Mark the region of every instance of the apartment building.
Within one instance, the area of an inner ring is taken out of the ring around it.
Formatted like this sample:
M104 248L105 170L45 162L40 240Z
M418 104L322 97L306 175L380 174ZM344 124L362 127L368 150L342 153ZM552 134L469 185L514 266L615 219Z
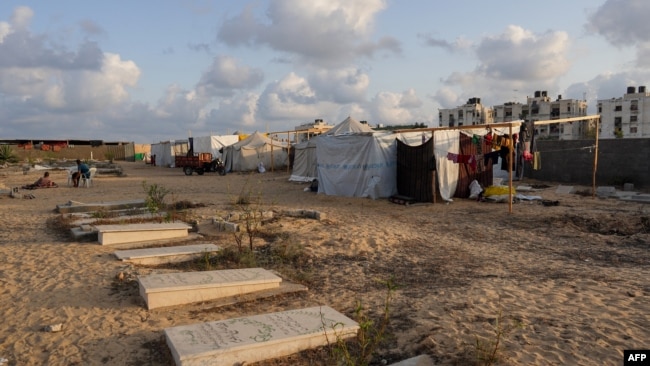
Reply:
M469 99L466 104L452 109L439 109L439 122L441 127L451 127L475 125L493 123L493 109L482 105L480 98L473 97Z
M546 91L535 91L534 97L527 97L527 105L523 113L524 119L531 122L578 117L587 115L587 103L585 100L569 99L564 99L559 94L555 101L549 97ZM535 136L542 138L546 138L564 140L571 140L585 138L596 124L587 120L583 122L578 122L551 124L538 126L535 129Z
M506 122L517 121L523 119L528 112L528 106L524 104L516 102L507 102L502 105L493 106L494 123L501 123Z
M597 101L598 111L601 117L601 124L599 132L599 138L603 139L622 138L646 138L650 137L650 93L646 91L646 86L639 86L637 91L637 88L633 86L628 86L627 91L622 98L614 98Z

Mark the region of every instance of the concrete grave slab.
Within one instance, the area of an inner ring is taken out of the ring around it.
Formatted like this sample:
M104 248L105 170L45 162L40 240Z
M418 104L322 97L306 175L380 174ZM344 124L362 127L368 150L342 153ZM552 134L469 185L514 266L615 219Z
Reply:
M138 277L140 295L144 298L148 309L194 303L232 296L279 287L282 279L273 273L262 268L248 268L243 269L191 272L156 274Z
M636 195L627 196L623 197L620 197L620 200L630 202L646 203L650 203L650 194L638 194Z
M556 192L558 194L570 194L575 193L575 189L574 186L570 186L558 185Z
M356 336L359 327L356 322L328 306L321 306L280 312L169 328L164 330L166 340L177 366L218 365L227 365L246 364L293 354L303 350L335 343L338 338L344 339Z
M596 196L597 196L601 198L606 198L611 197L616 195L616 188L612 186L600 186L596 188Z
M190 226L184 223L144 223L140 224L114 225L95 225L94 227L98 234L98 240L100 244L105 245L129 243L187 237Z
M119 210L144 207L146 206L144 198L139 200L132 200L118 201L94 203L85 203L73 201L70 201L64 204L57 205L56 208L57 212L62 213L69 213L86 212L102 210Z
M134 264L149 265L168 263L178 263L200 258L204 255L217 252L220 248L213 244L193 244L195 245L176 246L138 249L114 251L114 255L120 260Z
M432 366L434 365L432 360L429 356L425 355L420 355L422 356L418 356L411 358L395 363L391 364L391 366Z

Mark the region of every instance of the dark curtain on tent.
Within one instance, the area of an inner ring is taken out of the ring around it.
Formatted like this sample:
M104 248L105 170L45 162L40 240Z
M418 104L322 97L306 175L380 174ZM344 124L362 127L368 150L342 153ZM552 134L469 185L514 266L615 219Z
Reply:
M476 137L481 145L481 151L479 151L479 145L472 142L472 137L460 133L460 146L459 155L479 155L479 161L475 169L469 164L460 164L459 169L459 178L457 187L454 196L458 198L468 198L470 194L469 184L476 179L483 188L491 186L493 176L492 163L484 164L483 155L492 151L490 146L481 135Z
M433 138L421 145L417 146L410 146L397 139L397 188L399 195L410 197L420 202L433 202L433 178L435 171L435 161L433 157Z

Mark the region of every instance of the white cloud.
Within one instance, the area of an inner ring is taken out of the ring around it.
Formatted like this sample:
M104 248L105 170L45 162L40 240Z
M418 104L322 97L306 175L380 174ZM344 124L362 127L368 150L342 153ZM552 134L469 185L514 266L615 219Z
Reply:
M320 100L326 100L342 104L360 102L364 101L367 90L370 83L369 77L362 70L355 68L346 68L342 69L320 69L314 72L309 78L310 85L316 92Z
M438 103L441 107L446 109L449 108L453 108L458 105L462 104L458 95L452 88L447 87L443 87L438 89L432 99Z
M636 66L640 68L650 68L650 42L645 42L637 44L637 55Z
M627 91L627 86L644 86L648 89L647 81L650 80L650 72L644 72L634 71L632 72L627 72L607 73L601 74L587 81L578 83L573 83L567 88L563 97L577 99L583 99L583 96L588 102L588 114L597 114L597 100L622 97Z
M477 68L469 72L453 72L443 81L447 90L440 90L434 98L445 108L450 108L463 103L468 99L474 97L481 97L486 105L499 104L516 99L517 91L528 91L531 87L537 90L558 90L558 79L566 74L571 65L568 59L569 47L569 38L565 32L553 31L537 34L517 26L510 25L500 34L485 37L479 41L474 49L478 62ZM451 99L450 89L458 89L456 97ZM457 100L455 105L451 105L453 99Z
M462 36L458 37L453 41L449 41L439 38L435 37L430 34L418 34L418 38L422 39L425 45L432 47L441 48L449 52L456 52L468 50L472 47L472 42L466 38Z
M408 109L421 107L423 103L420 99L416 94L415 90L411 88L411 89L407 90L402 94L401 99L399 105L402 108L408 108Z
M218 38L229 45L260 45L267 46L274 50L297 55L305 62L312 64L329 65L343 65L359 55L372 55L379 50L387 50L391 52L400 52L399 42L392 38L385 37L377 42L370 39L375 16L387 6L384 0L360 0L356 1L336 0L315 0L311 1L295 0L271 0L265 13L266 19L255 19L253 7L248 7L240 14L225 21L218 32Z
M259 99L259 113L266 119L273 120L293 118L307 118L315 115L317 111L315 93L305 78L300 77L294 73L290 73L282 79L268 84Z
M263 80L264 76L263 72L264 71L239 64L235 58L228 56L219 56L214 58L213 62L209 69L202 75L197 87L201 94L209 96L215 95L218 96L231 96L235 90L240 89L244 90L253 88L259 85Z
M608 0L590 15L588 20L587 29L603 36L614 46L634 45L638 42L646 42L650 41L650 23L647 18L650 13L650 3L646 0Z
M620 48L627 46L631 46L637 48L637 55L636 66L642 68L650 68L650 59L648 59L650 39L650 23L647 18L650 13L650 3L646 0L608 0L589 16L586 26L587 30L602 36L610 43L614 46Z
M0 68L30 68L45 67L55 69L62 69L73 70L82 68L95 70L100 69L103 55L96 43L87 41L81 44L76 52L72 52L60 46L51 46L57 44L45 35L34 35L28 29L34 12L28 7L19 7L15 9L10 23L1 23L0 28Z
M220 134L231 133L246 127L250 128L254 126L256 121L257 104L259 95L252 93L246 93L238 96L220 101L217 109L211 109L206 118L206 127L213 131L218 131Z
M550 31L543 34L535 34L518 26L509 26L502 34L484 38L479 44L475 51L480 63L478 71L482 75L496 80L529 81L535 81L555 78L566 73L570 66L567 56L569 41L568 34L564 32L554 32Z
M407 108L406 108L401 104L404 99L404 94L388 92L380 92L371 100L370 108L372 116L372 123L374 124L381 123L385 125L399 125L413 123L415 118L414 114Z
M31 8L24 6L19 6L14 9L14 12L11 17L11 23L12 27L16 29L21 31L27 29L31 25L31 21L34 15L33 11Z

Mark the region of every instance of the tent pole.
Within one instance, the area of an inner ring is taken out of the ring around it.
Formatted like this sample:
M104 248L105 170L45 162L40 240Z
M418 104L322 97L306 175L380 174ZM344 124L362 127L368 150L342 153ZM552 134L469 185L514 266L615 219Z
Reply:
M273 152L274 142L272 137L271 140L271 172L274 172L274 156Z
M599 130L600 118L598 118L597 120L596 118L595 139L595 148L593 165L592 180L592 199L595 199L596 186L596 182L597 160L598 156L599 138Z
M512 203L513 199L512 175L513 159L514 141L512 133L512 125L509 125L509 136L511 144L509 145L511 145L509 149L509 160L508 164L509 176L509 201L508 199L509 207L509 213L512 213L513 211Z

